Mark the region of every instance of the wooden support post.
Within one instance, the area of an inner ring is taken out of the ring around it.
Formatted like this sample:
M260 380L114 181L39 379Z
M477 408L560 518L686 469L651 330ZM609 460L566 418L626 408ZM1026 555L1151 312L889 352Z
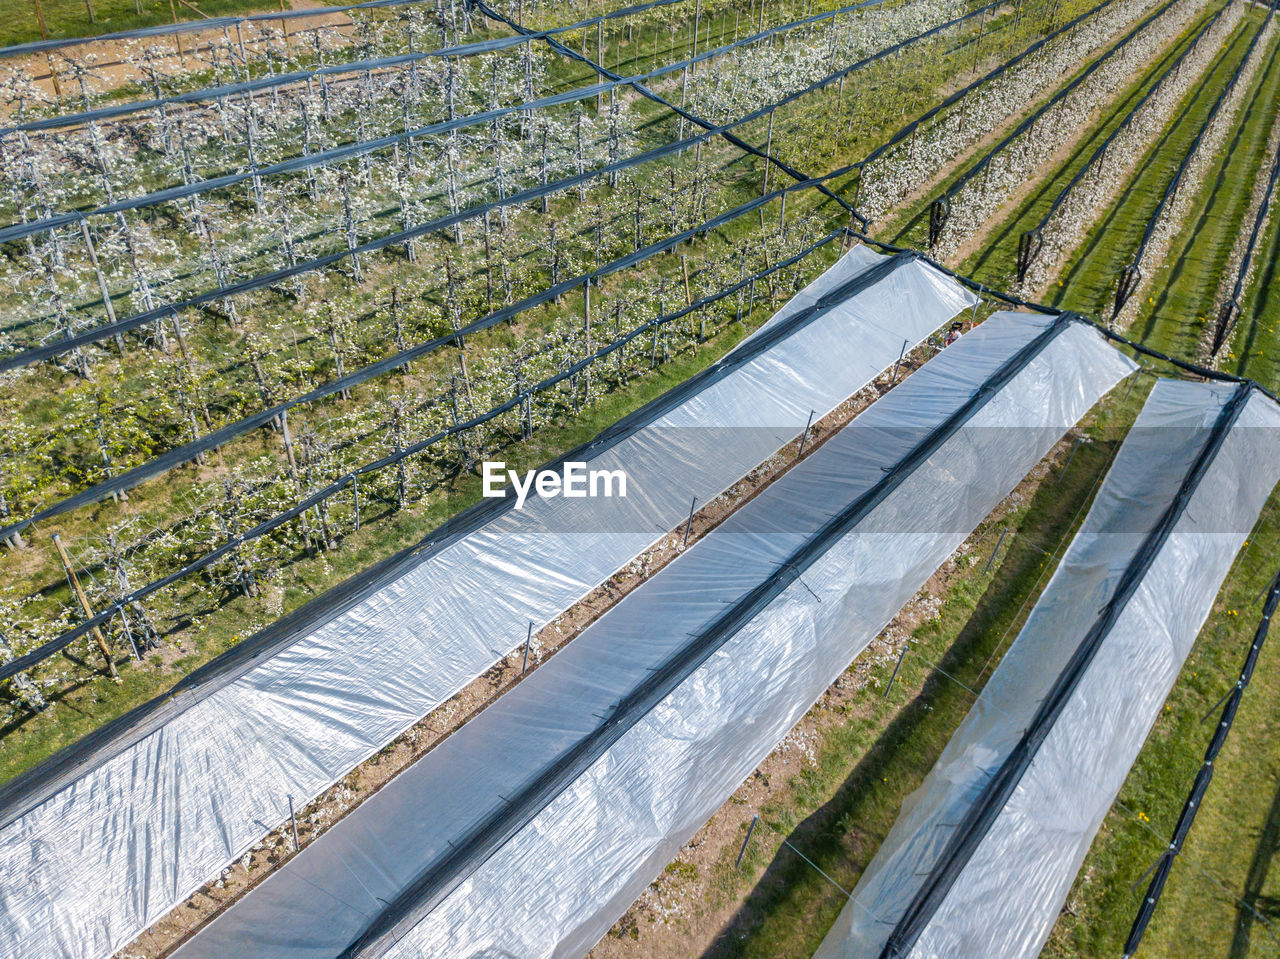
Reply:
M92 619L94 614L59 535L55 533L52 538L70 584L86 617ZM109 676L117 683L121 681L111 656L104 636L99 627L93 626L92 634L105 662Z
M91 266L94 271L109 325L116 326L117 319L111 299L109 288L99 262L96 250L85 218L80 218L80 225L81 232L88 254ZM118 347L123 353L124 347L124 341L118 330L113 336Z

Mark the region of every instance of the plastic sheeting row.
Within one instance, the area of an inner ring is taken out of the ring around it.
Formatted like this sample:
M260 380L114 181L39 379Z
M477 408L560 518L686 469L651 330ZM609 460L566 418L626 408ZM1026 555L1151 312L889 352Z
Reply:
M999 313L932 360L615 606L545 664L319 838L179 950L178 959L256 957L574 956L587 950L958 545L1098 398L1134 368L1089 326L1072 318Z
M1040 954L1090 844L1129 771L1232 564L1280 475L1280 406L1250 386L1159 380L1108 473L1089 513L1020 634L919 790L913 794L816 955L818 959L861 957L1032 957ZM967 845L958 843L991 785L1039 723L1047 704L1065 692L1062 703L1011 791Z
M520 511L507 500L486 500L449 526L424 550L402 558L343 596L253 637L164 696L0 791L0 957L90 959L111 953L150 925L287 817L289 796L301 806L525 641L527 629L555 618L686 517L692 497L705 504L799 434L811 416L822 417L974 300L960 285L911 256L881 257L857 246L821 277L819 300L810 288L782 322L566 458L586 462L594 469L624 469L630 481L626 499L530 499Z

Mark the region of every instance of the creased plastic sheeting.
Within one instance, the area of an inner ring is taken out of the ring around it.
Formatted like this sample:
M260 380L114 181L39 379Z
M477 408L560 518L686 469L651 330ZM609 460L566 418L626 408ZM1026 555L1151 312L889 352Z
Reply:
M388 956L577 955L599 937L686 839L714 810L973 528L1094 402L1133 366L1086 326L1072 323L843 539L617 742L453 891ZM180 949L178 959L248 957L304 959L336 956L426 867L451 860L453 845L591 732L610 709L761 582L839 512L876 484L994 372L1053 322L1050 318L1001 313L937 357L621 602L533 674L403 773Z
M854 245L841 259L837 266L824 272L794 296L768 320L739 344L738 349L767 330L802 310L814 305L825 294L835 289L850 277L874 265L882 259L882 255L875 252L866 245L860 243Z
M1149 731L1232 562L1280 474L1280 410L1261 393L1253 393L1134 594L1118 618L1032 764L914 946L911 957L1030 957L1038 954L1050 932L1086 852ZM988 776L1002 764L1146 537L1176 493L1235 386L1159 381L1113 464L1088 515L1020 635L918 791L913 794L816 955L817 959L869 959L880 956L888 937L950 837L949 826L961 820Z
M800 433L812 410L826 414L897 358L904 335L916 343L973 300L959 285L917 260L902 260L888 276L808 323L660 418L590 459L595 468L624 468L630 478L627 499L530 499L523 511L509 510L477 532L440 549L396 580L205 698L23 814L0 832L0 957L89 959L111 953L173 907L287 816L289 796L303 805L524 641L529 622L548 623L685 517L692 496L705 503ZM831 269L849 279L862 261L850 256Z

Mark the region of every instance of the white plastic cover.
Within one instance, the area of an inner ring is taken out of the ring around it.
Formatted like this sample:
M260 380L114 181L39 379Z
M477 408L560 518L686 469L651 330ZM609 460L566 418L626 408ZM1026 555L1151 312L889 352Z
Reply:
M1018 786L924 930L910 956L952 959L1037 956L1049 935L1090 844L1135 759L1236 555L1280 474L1280 407L1255 391L1165 541ZM1017 639L920 788L910 798L816 955L816 959L875 959L987 777L1002 764L1076 647L1116 588L1118 579L1177 491L1234 386L1164 380L1158 383L1118 454L1087 517Z
M1072 323L831 548L483 863L386 954L395 957L574 956L588 949L948 555L1094 402L1133 367L1084 324ZM632 592L536 672L412 766L212 923L177 953L178 959L334 957L429 865L450 860L452 846L596 727L611 708L773 572L822 526L868 490L1052 321L1043 317L999 313L927 364L651 579Z
M906 340L915 345L975 299L951 279L914 258L904 258L891 274L810 322L651 424L587 460L593 468L626 469L630 482L627 499L530 499L522 511L511 510L468 536L437 550L397 579L224 685L38 802L0 829L0 958L91 959L111 954L179 903L288 816L288 796L302 806L523 642L530 622L541 628L685 518L692 497L708 502L800 433L813 410L819 419L895 362ZM849 253L827 272L839 285L866 267L866 250Z

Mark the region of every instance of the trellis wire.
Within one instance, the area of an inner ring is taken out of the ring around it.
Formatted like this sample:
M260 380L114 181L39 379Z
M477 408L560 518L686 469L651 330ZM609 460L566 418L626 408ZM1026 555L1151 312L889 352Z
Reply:
M554 375L517 392L511 399L477 416L440 431L403 449L350 471L320 490L299 501L291 508L259 523L253 528L226 541L222 545L160 579L147 584L115 602L111 607L23 655L0 666L0 682L58 653L77 639L111 620L120 610L215 563L245 543L265 535L347 488L359 477L398 463L437 444L487 422L584 371L593 363L610 355L644 334L689 315L753 285L762 278L791 266L821 247L845 235L845 230L837 230L789 258L732 284L717 293L706 296L678 310L652 319Z
M1229 734L1245 690L1249 684L1269 629L1270 621L1280 601L1280 570L1268 588L1261 617L1237 681L1228 694L1217 726L1204 754L1203 760L1178 818L1167 848L1161 855L1132 925L1123 950L1124 959L1134 955L1152 918L1176 858L1180 854L1213 776L1215 761Z

